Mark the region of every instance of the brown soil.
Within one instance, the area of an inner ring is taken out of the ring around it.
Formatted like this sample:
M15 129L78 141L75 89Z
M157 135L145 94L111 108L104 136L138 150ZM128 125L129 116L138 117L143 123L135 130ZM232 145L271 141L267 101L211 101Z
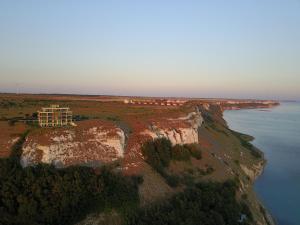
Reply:
M10 126L7 121L0 121L0 158L7 157L10 155L11 149L11 148L16 141L17 141L21 134L25 132L26 128L25 124L21 123L17 123L13 126Z

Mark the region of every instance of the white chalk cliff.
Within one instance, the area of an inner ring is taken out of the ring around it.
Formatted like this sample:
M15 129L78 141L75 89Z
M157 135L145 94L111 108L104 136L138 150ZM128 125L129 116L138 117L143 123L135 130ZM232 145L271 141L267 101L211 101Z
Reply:
M84 124L75 128L68 128L50 129L40 133L36 132L28 136L24 144L21 159L21 163L24 167L41 162L49 164L53 164L58 167L62 167L77 164L90 164L102 162L104 163L116 160L124 156L125 140L125 135L123 131L116 127L105 127L97 122L89 125Z
M188 116L175 119L170 119L169 122L168 126L152 125L147 129L143 132L143 134L151 136L153 139L158 138L166 138L171 141L172 145L181 144L185 144L198 143L198 130L201 125L202 125L203 121L203 119L201 113L197 111L198 112L193 112L188 115ZM180 121L183 126L176 126ZM174 126L172 126L172 121L176 122Z

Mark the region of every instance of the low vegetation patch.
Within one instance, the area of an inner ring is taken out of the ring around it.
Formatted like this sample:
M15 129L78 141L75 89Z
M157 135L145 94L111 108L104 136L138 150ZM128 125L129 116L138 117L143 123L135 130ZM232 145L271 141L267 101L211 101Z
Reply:
M0 101L0 107L7 108L16 107L20 105L20 104L17 103L17 102L4 99Z
M165 138L160 138L158 139L152 140L145 143L142 147L142 152L147 162L154 168L158 170L162 169L169 166L171 160L182 161L188 161L193 157L199 160L202 158L201 147L197 144L192 144L178 145L172 146L171 142Z
M251 138L251 136L248 136L231 130L232 134L237 138L238 138L238 139L243 147L249 150L252 155L256 158L261 159L259 158L263 158L263 156L262 152L261 152L252 145L249 141L250 141L254 138Z
M164 170L169 167L171 160L180 161L188 161L193 157L199 160L202 156L201 150L199 145L197 144L178 145L172 146L171 142L165 138L161 138L146 142L142 147L142 152L144 156L147 163L165 178L167 183L172 187L176 187L179 182L179 177L175 175L171 175Z
M82 121L92 119L88 116L82 115L74 115L72 119L74 120L72 121Z
M126 225L166 225L164 224L173 225L222 225L244 225L252 223L252 216L250 211L246 204L238 202L236 199L237 184L233 181L228 181L224 183L199 183L187 189L183 192L175 195L170 199L159 204L152 205L152 206L140 209L127 220Z
M187 144L189 145L184 145L184 147L188 149L191 156L199 160L202 159L202 155L201 148L199 144Z

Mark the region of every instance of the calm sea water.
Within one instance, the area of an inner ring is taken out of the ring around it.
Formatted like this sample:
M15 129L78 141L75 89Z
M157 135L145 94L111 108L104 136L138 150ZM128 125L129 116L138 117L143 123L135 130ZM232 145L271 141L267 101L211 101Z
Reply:
M264 172L258 179L255 184L255 191L263 203L278 223L280 225L300 225L300 103L281 103L281 105L272 109L265 111L256 109L252 110L226 111L224 116L230 128L240 132L249 134L255 137L253 143L265 153L265 157L268 161Z

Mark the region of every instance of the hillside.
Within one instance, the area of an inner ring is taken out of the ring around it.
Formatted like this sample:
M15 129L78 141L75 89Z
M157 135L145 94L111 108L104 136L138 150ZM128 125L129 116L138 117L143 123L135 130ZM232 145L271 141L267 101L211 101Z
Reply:
M0 108L1 125L7 132L0 136L1 150L1 157L8 157L19 136L27 130L29 131L21 146L20 161L22 166L30 168L41 163L51 164L59 170L66 169L70 166L89 166L97 172L104 165L109 165L113 171L119 171L122 176L128 177L137 176L143 179L138 188L139 202L139 207L148 207L159 202L169 201L180 193L207 181L223 183L229 180L234 181L237 188L232 200L246 205L251 213L246 224L271 224L269 217L257 199L251 186L258 175L262 172L265 162L262 153L248 142L253 138L229 129L222 116L223 110L230 109L271 107L279 103L273 101L206 99L183 99L187 102L181 106L129 105L124 103L122 97L84 96L40 96L30 95L22 97L17 95L1 95ZM31 122L21 122L28 118L41 107L52 103L69 106L75 114L77 127L51 128L40 128ZM170 152L168 163L158 167L153 164L144 150L145 143L160 139L169 141L170 145L162 153ZM97 210L78 224L123 224L123 214L116 210L105 212ZM149 98L135 98L142 102ZM211 186L212 190L218 190L219 186Z

